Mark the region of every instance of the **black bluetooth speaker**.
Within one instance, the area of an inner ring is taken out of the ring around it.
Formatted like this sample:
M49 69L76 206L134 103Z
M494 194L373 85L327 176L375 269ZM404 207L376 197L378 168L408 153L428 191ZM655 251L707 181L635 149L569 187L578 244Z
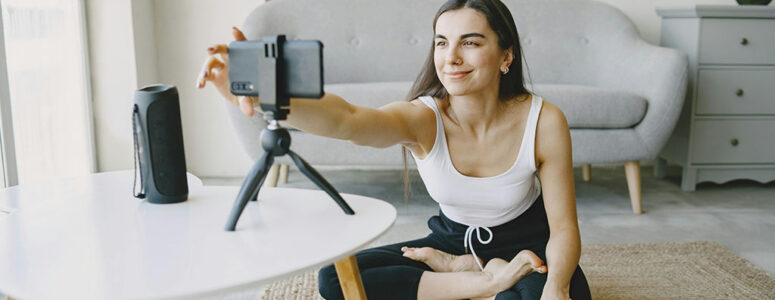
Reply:
M178 91L174 85L151 85L136 91L134 101L133 123L135 132L135 157L139 164L142 192L134 196L141 198L145 198L152 203L175 203L185 201L188 195L188 189Z

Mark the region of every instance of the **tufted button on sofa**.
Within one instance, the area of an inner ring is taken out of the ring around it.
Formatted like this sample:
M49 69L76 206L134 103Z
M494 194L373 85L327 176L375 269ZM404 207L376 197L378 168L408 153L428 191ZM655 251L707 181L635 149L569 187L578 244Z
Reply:
M589 180L590 164L624 163L633 212L642 213L639 161L655 158L672 132L682 107L687 83L687 56L679 51L654 46L641 39L633 23L619 10L607 4L588 0L504 0L515 20L522 43L529 89L563 110L571 128L574 163L583 165L583 180ZM443 2L438 0L394 0L388 1L366 0L275 0L258 6L246 19L242 28L248 39L260 39L263 35L284 34L290 39L317 39L324 43L325 91L337 94L355 105L379 107L390 102L404 100L432 45L434 15ZM353 145L348 142L294 132L293 149L317 167L332 166L354 168L403 168L402 158L399 146L381 149ZM262 153L258 137L265 124L259 117L246 118L236 108L228 105L228 114L245 149L254 160Z

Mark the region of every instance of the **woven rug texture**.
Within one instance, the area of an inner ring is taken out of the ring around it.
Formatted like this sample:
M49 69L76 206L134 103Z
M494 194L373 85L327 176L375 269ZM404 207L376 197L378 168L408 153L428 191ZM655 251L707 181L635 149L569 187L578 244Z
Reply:
M775 277L763 271L716 242L703 241L686 243L619 244L583 245L580 264L589 282L593 299L775 299ZM317 271L311 271L304 274L271 284L265 290L262 299L288 299L292 300L313 299L323 299L317 291Z

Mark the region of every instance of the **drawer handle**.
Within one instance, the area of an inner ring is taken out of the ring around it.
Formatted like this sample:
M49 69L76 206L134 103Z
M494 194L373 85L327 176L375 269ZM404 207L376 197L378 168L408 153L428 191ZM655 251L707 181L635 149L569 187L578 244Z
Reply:
M741 97L745 94L744 93L743 89L737 89L736 94L737 96Z
M731 141L731 145L733 146L737 146L739 143L738 139L734 138Z
M742 38L741 45L748 45L749 42L748 42L747 38Z

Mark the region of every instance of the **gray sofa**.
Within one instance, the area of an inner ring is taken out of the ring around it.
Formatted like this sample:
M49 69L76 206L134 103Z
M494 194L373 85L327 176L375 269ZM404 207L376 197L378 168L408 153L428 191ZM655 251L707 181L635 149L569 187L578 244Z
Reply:
M633 23L621 12L608 4L585 0L505 0L515 19L523 47L530 89L563 110L571 128L574 164L583 166L584 179L589 181L589 165L599 163L624 163L634 213L641 213L639 160L654 159L667 140L676 123L683 101L687 80L687 56L675 50L654 46L641 39ZM242 28L249 40L271 34L286 34L289 39L317 39L324 43L325 90L339 95L353 104L377 108L389 102L404 100L432 44L432 23L435 12L444 1L430 0L353 1L349 0L275 0L258 6L248 17ZM291 147L317 167L334 166L352 168L402 168L403 164L399 146L380 149L352 145L347 142L296 132ZM258 138L265 122L259 117L247 118L234 107L227 105L228 114L242 144L252 158L256 159L262 151Z

